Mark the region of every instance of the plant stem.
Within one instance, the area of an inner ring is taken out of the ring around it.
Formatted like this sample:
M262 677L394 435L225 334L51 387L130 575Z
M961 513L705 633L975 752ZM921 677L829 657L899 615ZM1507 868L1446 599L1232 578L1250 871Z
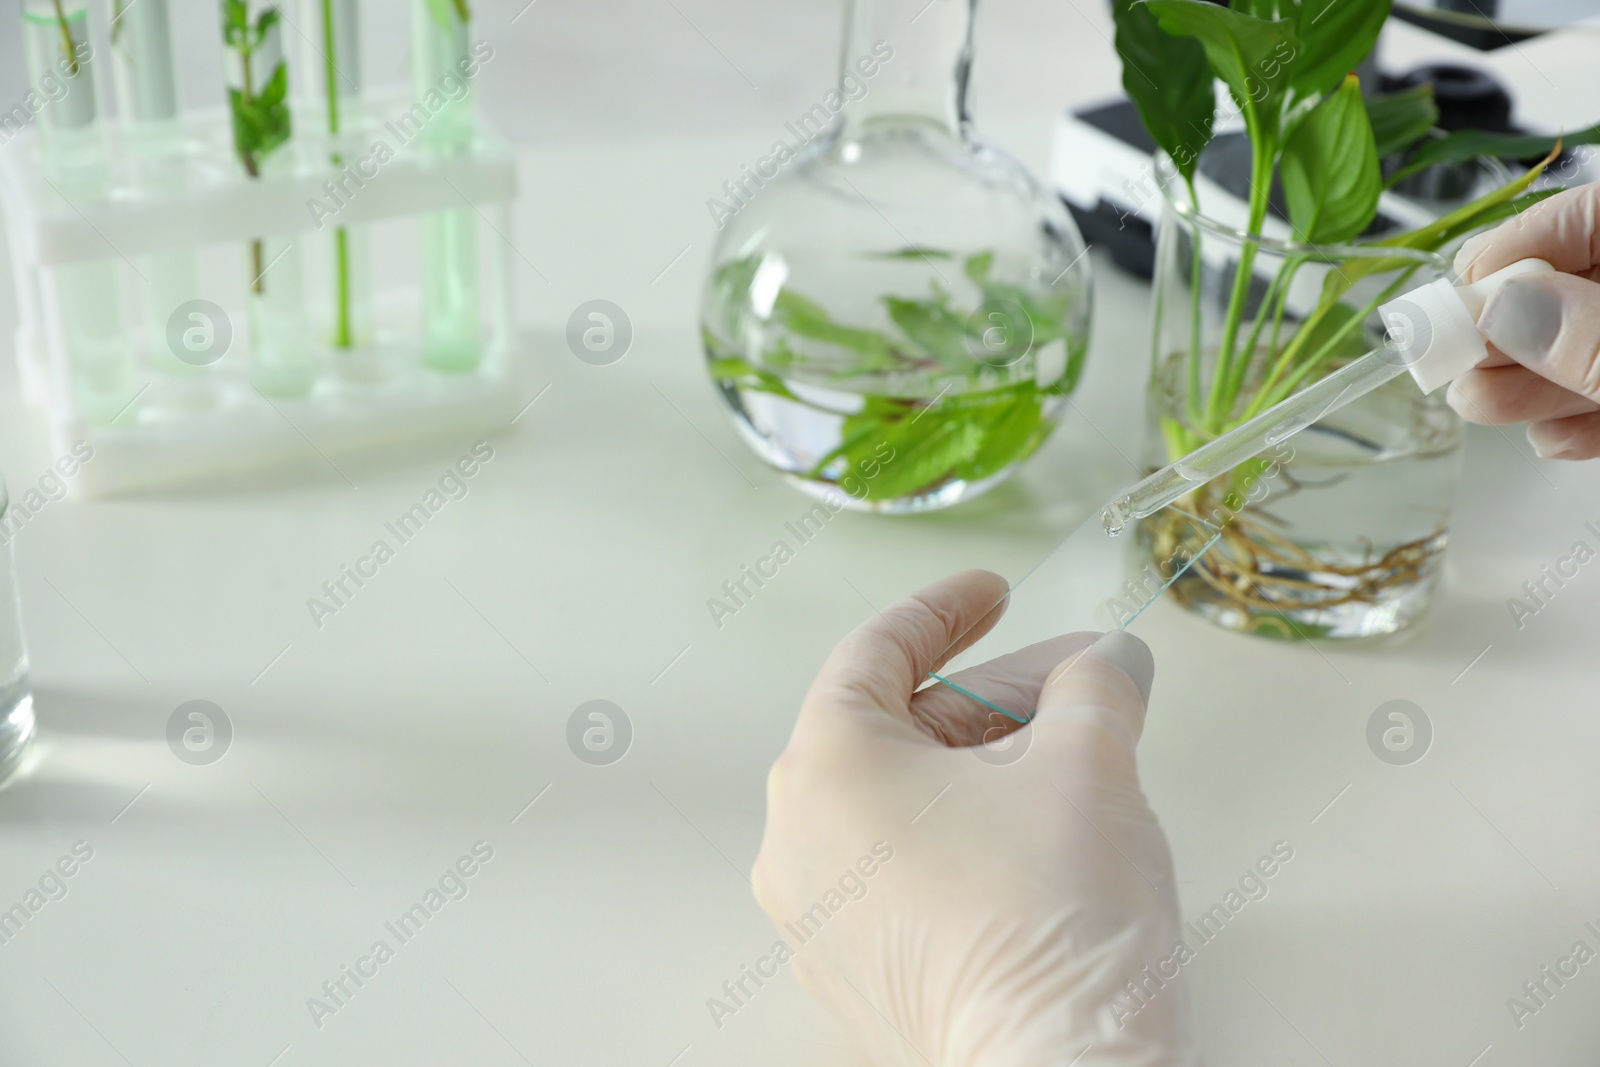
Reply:
M1238 360L1233 370L1230 380L1224 383L1230 395L1236 397L1243 387L1249 369L1254 361L1254 355L1257 351L1261 334L1270 315L1275 299L1280 299L1287 289L1288 275L1292 275L1295 265L1295 257L1291 255L1282 263L1262 299L1254 323L1242 349L1245 358Z
M1273 153L1270 145L1260 143L1252 136L1252 167L1250 205L1246 239L1242 242L1239 261L1223 327L1218 362L1212 381L1206 422L1215 430L1231 411L1238 397L1229 394L1227 384L1231 380L1238 338L1252 278L1254 261L1258 246L1257 240L1265 218L1270 190ZM1254 353L1243 353L1242 358L1249 361Z
M1286 309L1289 286L1287 282L1279 294L1278 303L1273 320L1273 328L1268 344L1268 353L1274 353L1279 351L1279 340Z
M337 311L334 342L336 347L348 349L353 345L351 321L351 295L348 232L344 227L339 227L334 234L336 266Z
M76 45L72 37L71 32L62 4L62 0L53 0L53 4L63 41L65 57L69 64L72 76L76 77L80 72L80 67L76 54Z
M346 349L352 347L349 249L348 230L339 226L334 234L335 250L336 317L334 343L337 348ZM335 56L337 51L334 33L333 6L334 0L322 0L323 44L329 130L330 134L337 135L340 131L339 94L337 90ZM337 167L342 165L342 155L336 151L332 156L332 162Z
M252 290L259 295L264 295L264 274L266 269L264 261L264 242L260 237L251 241L251 252L253 273Z
M1198 426L1204 417L1201 402L1201 373L1200 302L1203 268L1201 253L1201 232L1197 225L1191 233L1192 255L1190 297L1190 346L1188 366L1188 409L1192 424ZM1198 196L1194 181L1190 177L1187 181L1191 208L1195 215L1199 215Z
M1207 426L1220 422L1225 405L1225 383L1231 376L1235 345L1243 314L1243 306L1253 274L1253 263L1256 247L1253 241L1247 240L1241 245L1239 261L1237 265L1224 322L1216 367L1213 372L1205 418Z
M251 290L259 296L265 293L264 277L265 271L263 240L258 237L251 242L252 274ZM241 68L241 99L248 108L254 98L252 73L250 61L252 49L240 48ZM253 150L246 149L239 154L249 178L259 179L259 167Z
M339 105L336 78L334 29L332 8L333 0L321 0L324 46L325 78L329 120L329 133L338 134L340 126Z
M1245 417L1249 417L1254 413L1265 407L1264 398L1271 395L1285 371L1292 365L1295 356L1304 343L1304 339L1310 336L1314 329L1338 302L1334 300L1319 305L1305 320L1296 334L1278 355L1247 410Z
M1239 363L1233 380L1230 384L1230 396L1237 397L1242 391L1246 381L1246 372L1253 363L1260 334L1270 313L1274 324L1271 338L1264 352L1266 361L1272 361L1278 351L1278 339L1291 284L1294 276L1307 259L1304 255L1290 254L1285 260L1263 299L1260 311L1245 350L1251 357ZM1276 298L1276 311L1271 309Z
M253 79L250 60L251 56L251 48L240 48L241 77L240 100L247 109L254 103ZM259 166L253 149L246 147L240 151L241 161L251 179L259 178Z
M1367 317L1381 304L1388 300L1406 284L1420 266L1413 264L1405 269L1377 295L1337 330L1298 368L1285 380L1274 388L1269 388L1271 383L1265 383L1242 418L1246 419L1289 396L1308 376L1324 362L1343 338L1353 329L1365 322ZM1336 301L1319 307L1309 318L1286 350L1285 356L1297 347L1295 343L1303 336L1309 336L1309 328L1336 305ZM1280 358L1279 365L1273 369L1276 374L1288 363Z

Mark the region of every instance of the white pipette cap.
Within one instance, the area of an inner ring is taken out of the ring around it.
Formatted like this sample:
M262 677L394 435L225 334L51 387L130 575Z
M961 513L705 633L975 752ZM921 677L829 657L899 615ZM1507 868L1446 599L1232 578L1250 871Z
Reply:
M1539 259L1523 259L1470 285L1454 286L1446 279L1438 279L1379 307L1379 315L1386 328L1392 347L1398 352L1420 389L1429 394L1482 362L1489 352L1476 324L1486 302L1507 280L1524 274L1553 271L1551 264Z

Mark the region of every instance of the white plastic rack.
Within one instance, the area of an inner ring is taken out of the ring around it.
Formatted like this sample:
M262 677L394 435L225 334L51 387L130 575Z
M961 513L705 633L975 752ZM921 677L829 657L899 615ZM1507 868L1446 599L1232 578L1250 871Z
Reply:
M274 153L273 166L256 179L248 178L233 155L229 115L222 109L183 115L180 147L152 182L138 150L119 129L105 129L105 177L89 185L53 178L36 128L24 131L0 149L0 202L5 212L19 312L16 346L25 396L43 415L54 447L63 453L85 439L95 452L74 486L88 496L213 484L267 468L330 463L330 457L443 435L480 432L512 418L521 393L510 309L512 202L518 187L511 149L480 124L470 147L446 156L408 145L394 120L413 108L409 96L370 97L336 143L305 131L324 128L297 103L294 139ZM419 230L422 217L470 209L475 220L481 354L473 370L433 371L423 363ZM252 385L248 247L262 235L300 246L314 369L311 390L296 396L267 396ZM119 309L121 337L135 369L126 407L111 417L84 403L73 361L62 271L95 261L112 265L116 283L103 297ZM153 256L188 251L197 257L200 297L222 308L231 341L221 358L189 375L162 370L166 326L141 298ZM334 349L331 339L331 236L335 226L364 228L372 277L373 329L357 348ZM312 209L313 201L338 210L334 217ZM325 182L343 183L336 201Z

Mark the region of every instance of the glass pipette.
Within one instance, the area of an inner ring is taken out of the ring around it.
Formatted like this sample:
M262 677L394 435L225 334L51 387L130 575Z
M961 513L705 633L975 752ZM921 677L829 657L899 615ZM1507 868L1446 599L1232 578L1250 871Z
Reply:
M1457 287L1444 278L1420 287L1380 307L1380 314L1391 337L1381 346L1137 483L1105 506L1100 513L1106 533L1116 536L1130 520L1148 517L1192 491L1408 371L1426 394L1481 362L1487 352L1475 323L1486 301L1505 282L1520 275L1554 270L1543 260L1525 258L1473 284Z
M1142 480L1106 505L1100 514L1107 534L1119 534L1129 520L1149 517L1196 488L1256 456L1317 421L1406 372L1408 368L1404 355L1392 344L1383 345Z

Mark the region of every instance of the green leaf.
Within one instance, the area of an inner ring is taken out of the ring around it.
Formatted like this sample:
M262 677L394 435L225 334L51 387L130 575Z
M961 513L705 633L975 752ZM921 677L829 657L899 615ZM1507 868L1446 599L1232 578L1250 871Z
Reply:
M1329 95L1299 123L1284 147L1280 171L1290 221L1299 240L1313 244L1331 244L1349 241L1365 230L1377 213L1382 180L1375 140L1356 76L1349 74L1337 91Z
M1295 620L1287 614L1279 612L1253 612L1246 632L1254 636L1295 642L1326 637L1337 629L1334 624L1313 624Z
M802 403L779 377L769 372L755 367L743 359L736 356L717 355L708 359L708 371L713 380L719 384L728 383L738 383L742 388L759 390ZM708 338L707 343L708 353L714 351Z
M1423 84L1389 94L1377 94L1367 99L1367 110L1380 160L1400 153L1431 131L1438 121L1438 112L1431 83Z
M842 480L847 473L854 474L868 499L888 499L905 496L953 479L974 479L991 476L1032 453L1046 437L1050 427L1042 421L1042 399L1031 380L994 391L953 396L929 405L891 397L867 397L862 410L843 420L840 444L817 464L810 477Z
M1204 48L1196 40L1164 32L1148 6L1135 0L1112 0L1116 51L1122 65L1122 85L1134 103L1152 140L1171 158L1186 181L1193 178L1200 154L1212 136L1215 107L1211 75Z
M1044 440L1041 432L1042 402L1034 390L1030 389L1018 394L1012 402L994 405L982 424L983 436L981 444L973 458L954 474L966 480L976 480L994 475L1029 455Z
M1302 47L1291 19L1268 20L1200 0L1146 0L1165 32L1200 41L1212 71L1226 83L1243 114L1257 152L1275 142L1280 130L1282 103L1291 78L1284 75Z
M952 257L953 253L939 249L913 246L908 246L904 248L889 252L867 253L865 258L893 260L913 260L948 259Z
M1553 148L1546 157L1516 179L1451 212L1425 227L1376 242L1376 246L1404 247L1432 251L1465 234L1479 228L1485 219L1502 211L1506 206L1527 192L1557 155Z
M869 496L876 499L890 499L908 495L948 479L956 468L971 462L981 448L983 432L981 427L968 416L936 421L924 428L925 419L915 424L908 423L884 439L895 449L893 459L884 464L876 477L866 482Z
M1066 369L1061 379L1045 389L1050 395L1069 396L1075 391L1085 363L1088 347L1087 342L1075 342L1070 338L1064 338L1062 343L1067 346L1067 358Z
M230 48L248 50L248 37L250 28L247 3L243 0L222 0L222 25L224 41Z
M1406 164L1389 179L1389 186L1427 167L1442 163L1458 163L1485 157L1522 159L1545 155L1553 151L1558 143L1568 147L1600 143L1600 122L1591 127L1561 136L1515 135L1479 130L1459 130L1423 144L1408 158Z
M1068 314L1067 295L1053 292L1041 293L1007 283L992 281L990 277L993 261L993 252L982 252L969 257L963 265L968 278L982 291L984 301L1008 301L1020 307L1031 323L1033 330L1033 350L1037 351L1050 342L1063 336L1065 332L1064 324ZM981 323L967 331L975 340L980 339L983 327Z
M241 89L228 89L235 151L251 177L258 176L260 161L289 139L291 131L291 114L288 105L288 74L286 64L280 60L260 86L248 94ZM242 61L247 61L279 21L280 15L276 8L265 10L251 27L247 0L223 0L222 15L224 38L228 46L236 51Z
M458 22L464 25L470 21L471 14L466 0L427 0L428 9L434 20L446 30L453 30Z
M913 402L889 397L867 396L861 411L845 418L842 423L840 442L818 461L808 476L817 479L828 477L832 467L839 478L847 472L862 471L862 461L878 454L880 447L888 447L888 438L899 432L900 425L913 410ZM937 423L929 423L929 430Z
M879 369L893 361L893 347L888 337L877 331L845 326L834 322L820 305L792 290L781 289L774 302L772 320L795 334L852 351L870 361L863 370Z
M893 296L883 296L883 302L890 317L912 343L949 369L962 372L971 368L974 358L966 343L967 331L966 319L951 310L948 301L942 294L928 301L910 300Z
M261 13L257 20L254 31L252 49L261 45L266 39L271 29L281 21L281 12L276 8L268 8Z
M280 61L273 69L271 74L256 97L259 106L266 110L272 110L285 103L288 93L288 80L286 63Z
M1001 283L991 283L984 288L985 301L1003 301L1018 305L1028 319L1033 331L1032 350L1037 351L1045 345L1065 335L1065 319L1068 313L1065 296L1055 299L1040 296L1032 291ZM975 340L981 340L982 333L987 324L986 320L973 324L972 335Z
M1292 0L1280 7L1280 15L1292 16L1300 43L1290 74L1290 84L1301 96L1317 96L1335 91L1346 76L1357 68L1372 50L1390 12L1390 0Z
M712 378L716 380L731 380L755 375L754 368L743 359L736 357L719 357L708 361L708 370Z
M288 89L286 64L280 61L253 104L255 138L254 151L258 158L265 157L289 139L291 132L291 115L286 103Z
M1523 212L1544 200L1563 192L1564 188L1558 186L1544 189L1522 195L1514 200L1498 205L1480 214L1474 221L1473 229L1491 226Z
M1429 225L1371 243L1372 248L1398 248L1433 251L1464 235L1480 228L1489 221L1507 218L1506 209L1532 186L1555 156L1553 150L1546 158L1516 179L1447 214ZM1360 257L1346 260L1338 270L1329 272L1325 280L1321 304L1336 302L1358 279L1371 275L1418 265L1414 259L1398 257Z
M994 256L992 250L971 255L964 262L964 271L969 279L981 289L988 285L988 278L992 265Z
M454 28L455 12L452 0L427 0L428 9L434 20L440 26L448 30Z

